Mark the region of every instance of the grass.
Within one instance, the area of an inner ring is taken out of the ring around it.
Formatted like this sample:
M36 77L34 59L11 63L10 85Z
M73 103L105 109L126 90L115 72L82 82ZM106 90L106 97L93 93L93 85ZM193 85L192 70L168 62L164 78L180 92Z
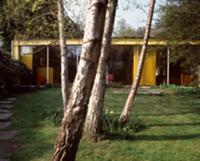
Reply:
M144 129L136 133L117 132L112 133L111 137L103 139L97 143L93 143L83 138L81 141L77 155L77 161L160 161L199 161L200 155L199 151L200 147L200 92L194 92L190 90L180 89L161 89L166 93L162 96L138 95L136 99L134 111L132 117L138 120L141 120L145 127ZM61 107L61 100L60 89L52 89L47 90L20 96L15 105L15 114L13 120L13 127L19 131L18 135L16 139L22 146L20 150L12 156L11 161L49 161L51 156L57 131L59 125L54 123L52 116L52 111L54 111ZM108 90L105 99L105 106L108 117L118 118L127 97L127 94L114 93L110 90Z

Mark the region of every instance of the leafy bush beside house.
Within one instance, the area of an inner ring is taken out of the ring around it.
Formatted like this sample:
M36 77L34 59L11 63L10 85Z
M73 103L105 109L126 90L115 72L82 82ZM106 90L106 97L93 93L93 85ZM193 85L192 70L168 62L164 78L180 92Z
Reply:
M14 87L20 84L20 83L25 84L29 84L31 79L31 72L23 63L12 60L9 54L3 53L0 50L0 98L1 98L7 95L11 92L13 91Z
M188 1L190 0L171 0L169 1L168 1L167 5L160 6L160 14L157 22L156 23L157 35L156 35L158 38L165 39L169 41L176 41L195 40L199 40L200 38L200 6L200 1L198 0ZM198 67L200 63L200 59L199 55L200 51L200 46L198 45L183 44L181 45L170 46L170 62L174 64L176 64L180 66L182 71L187 74L187 73L196 75L197 76L199 75L200 71ZM195 79L193 83L191 84L198 85L199 81L199 80Z

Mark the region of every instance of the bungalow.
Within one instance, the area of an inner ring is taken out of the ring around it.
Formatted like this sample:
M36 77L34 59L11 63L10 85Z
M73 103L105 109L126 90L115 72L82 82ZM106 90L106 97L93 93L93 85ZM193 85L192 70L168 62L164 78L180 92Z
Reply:
M17 60L22 62L32 71L33 75L33 83L38 84L43 84L47 83L54 84L60 84L60 55L59 51L58 40L48 39L48 40L37 39L39 40L13 40L12 45L12 59ZM170 84L186 85L191 83L194 78L194 74L186 74L181 71L179 65L172 65L169 60L170 58L170 46L176 44L180 44L200 45L200 41L192 41L174 42L168 43L166 40L150 39L148 44L149 44L140 82L140 85L146 85L150 86L165 83ZM134 81L135 76L140 53L143 42L143 40L138 38L113 38L111 47L109 53L109 57L107 65L107 83L119 83L129 85ZM67 39L66 42L68 54L69 64L69 79L72 83L75 76L81 52L82 39ZM162 61L163 55L166 61Z

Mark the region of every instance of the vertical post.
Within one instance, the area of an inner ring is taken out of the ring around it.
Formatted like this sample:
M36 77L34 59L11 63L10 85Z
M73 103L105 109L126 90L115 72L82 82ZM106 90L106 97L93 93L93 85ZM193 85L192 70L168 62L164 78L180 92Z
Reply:
M139 52L139 46L137 46L136 50L137 54L136 52L137 56L137 63L138 65L139 57L140 57Z
M170 83L170 48L168 45L167 50L167 85L171 84Z
M108 67L108 62L107 60L106 67L106 85L109 85L109 81L108 78L109 80L108 76L109 74Z
M197 69L198 81L198 87L200 87L200 64Z
M133 45L132 58L133 59L132 66L132 84L134 80L134 67L135 59L134 61L135 55L134 57L135 51L135 47Z
M11 59L14 59L14 40L12 40L11 43Z
M78 50L78 46L76 46L76 69L78 69L79 56Z
M46 66L47 64L46 69L46 78L47 82L45 83L49 84L49 44L47 47L47 59Z
M11 55L12 53L11 58L14 60L18 60L19 62L20 58L20 47L17 40L13 40L12 42L12 46L11 50L12 48Z

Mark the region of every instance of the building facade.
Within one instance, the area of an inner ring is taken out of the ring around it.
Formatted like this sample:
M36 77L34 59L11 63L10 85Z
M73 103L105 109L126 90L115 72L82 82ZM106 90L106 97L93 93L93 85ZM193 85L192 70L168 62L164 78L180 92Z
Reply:
M17 60L22 62L31 70L33 74L34 84L60 84L60 55L58 43L58 40L40 40L13 40L12 45L12 59ZM182 73L178 67L174 67L170 64L169 60L170 52L170 46L177 42L171 42L170 44L166 41L162 40L150 39L149 44L140 82L140 85L152 86L164 83L170 83L182 85L187 85L192 81L194 76ZM133 82L135 77L140 54L143 43L143 39L131 38L114 38L112 41L112 45L109 52L109 56L107 66L106 76L108 84L116 83L120 84L129 85ZM82 39L70 39L66 41L69 63L69 81L73 83L81 52ZM189 43L192 45L199 45L200 43L199 41L194 42L178 42L184 44L185 43ZM167 60L162 62L160 56L162 58L164 54Z

